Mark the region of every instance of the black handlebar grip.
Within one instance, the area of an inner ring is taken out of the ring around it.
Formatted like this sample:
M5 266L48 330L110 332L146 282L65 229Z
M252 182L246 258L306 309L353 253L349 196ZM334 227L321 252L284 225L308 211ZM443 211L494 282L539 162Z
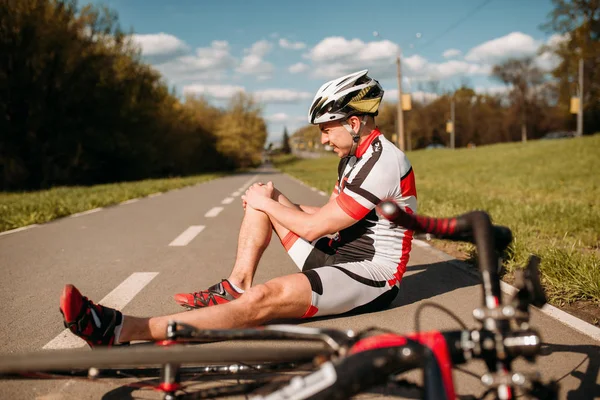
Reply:
M457 241L462 241L475 243L472 225L478 211L472 212L453 218L435 218L417 215L412 215L404 211L393 200L384 200L378 205L377 209L385 218L402 227L419 232L432 234L439 238ZM494 248L499 251L506 249L512 240L512 233L510 229L506 227L497 225L492 225Z

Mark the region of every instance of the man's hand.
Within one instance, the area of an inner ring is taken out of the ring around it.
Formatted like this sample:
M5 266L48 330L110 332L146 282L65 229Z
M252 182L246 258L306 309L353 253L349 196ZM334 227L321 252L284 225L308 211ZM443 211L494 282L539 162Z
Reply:
M273 184L270 180L266 185L260 182L255 183L249 187L249 188L242 197L242 203L244 210L248 204L253 208L258 210L262 210L264 206L266 199L272 199L274 192L274 188Z

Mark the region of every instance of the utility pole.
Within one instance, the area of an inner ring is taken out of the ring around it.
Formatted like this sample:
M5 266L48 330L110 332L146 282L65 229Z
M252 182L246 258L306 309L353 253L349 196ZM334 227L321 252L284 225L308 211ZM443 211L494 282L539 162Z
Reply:
M455 149L455 103L454 94L451 99L451 149Z
M583 101L584 77L583 75L584 71L584 67L583 56L579 60L579 74L578 78L579 82L579 92L578 94L579 100L577 116L577 131L576 135L580 138L583 134Z
M398 132L397 143L398 147L401 151L405 151L404 140L404 127L403 120L402 97L402 83L401 60L400 50L397 55L397 68L398 90L398 95L397 118Z

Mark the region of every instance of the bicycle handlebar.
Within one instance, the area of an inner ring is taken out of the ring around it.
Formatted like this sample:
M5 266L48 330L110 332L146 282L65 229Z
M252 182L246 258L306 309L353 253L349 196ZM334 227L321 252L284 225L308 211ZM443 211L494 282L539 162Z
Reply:
M433 234L444 239L472 242L476 245L478 262L482 275L483 281L484 303L486 308L494 309L503 303L499 280L497 260L495 250L504 250L512 240L511 230L505 227L492 225L489 215L482 211L474 211L452 218L434 218L411 214L403 210L393 200L385 200L376 207L380 214L395 224L419 232ZM494 329L492 322L487 320L487 329Z

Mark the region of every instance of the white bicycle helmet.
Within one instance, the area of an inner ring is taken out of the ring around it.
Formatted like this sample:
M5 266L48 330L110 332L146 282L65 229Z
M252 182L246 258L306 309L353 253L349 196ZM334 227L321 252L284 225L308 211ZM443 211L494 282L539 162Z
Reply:
M308 121L312 124L317 124L342 119L346 119L353 115L362 114L369 114L376 115L384 93L383 89L377 81L367 76L368 70L365 69L330 81L321 86L317 92L308 113Z

